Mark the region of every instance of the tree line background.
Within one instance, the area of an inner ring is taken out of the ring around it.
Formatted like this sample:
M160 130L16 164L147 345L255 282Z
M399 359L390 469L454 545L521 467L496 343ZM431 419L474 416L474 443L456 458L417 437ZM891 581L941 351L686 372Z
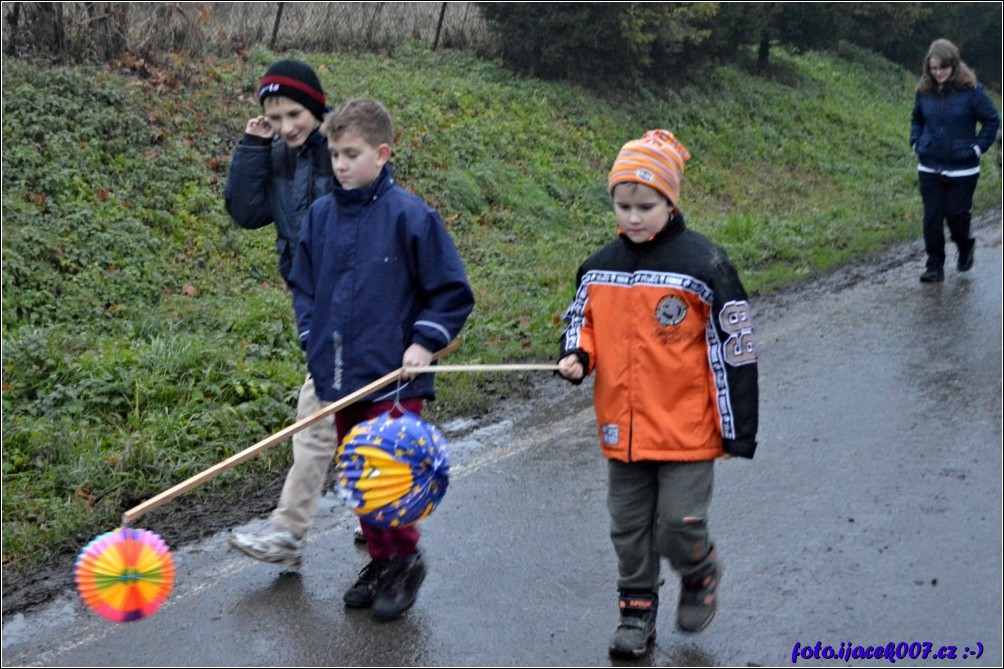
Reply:
M423 41L431 48L465 49L483 57L498 58L516 70L536 77L565 79L591 85L652 83L667 84L689 76L707 62L744 61L761 72L769 69L771 48L782 47L797 51L836 49L842 39L872 50L919 74L923 57L932 40L945 37L959 45L964 58L988 87L1001 91L1002 5L998 2L917 3L888 2L834 3L765 2L553 3L388 2L160 3L91 2L4 2L3 7L3 47L5 55L62 62L98 62L127 57L155 58L157 54L183 53L193 57L222 56L260 45L274 50L390 52L403 41Z

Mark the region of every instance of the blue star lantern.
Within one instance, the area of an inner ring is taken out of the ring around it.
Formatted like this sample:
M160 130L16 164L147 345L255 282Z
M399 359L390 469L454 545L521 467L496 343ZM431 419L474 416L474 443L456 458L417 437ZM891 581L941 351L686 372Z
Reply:
M386 413L377 418L358 424L345 438L339 447L336 458L337 492L339 498L368 524L385 528L408 527L427 517L444 497L448 484L449 465L446 442L439 430L410 412L395 418Z

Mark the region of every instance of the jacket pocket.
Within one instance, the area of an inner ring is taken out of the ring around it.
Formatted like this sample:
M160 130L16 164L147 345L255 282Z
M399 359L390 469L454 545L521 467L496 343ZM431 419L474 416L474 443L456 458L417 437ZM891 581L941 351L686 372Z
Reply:
M951 152L953 162L962 163L971 163L977 160L977 155L974 149L975 143L967 140L954 140L952 143Z

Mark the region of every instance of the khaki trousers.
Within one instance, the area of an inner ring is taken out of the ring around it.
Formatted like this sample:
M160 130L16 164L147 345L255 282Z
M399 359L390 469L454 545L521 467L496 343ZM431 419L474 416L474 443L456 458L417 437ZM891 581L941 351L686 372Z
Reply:
M334 414L295 434L292 438L293 448L293 464L287 475L277 508L273 512L271 518L272 522L288 530L299 538L303 537L311 526L330 466L338 446ZM321 401L316 394L313 378L309 374L299 393L296 419L301 420L319 411L330 403Z

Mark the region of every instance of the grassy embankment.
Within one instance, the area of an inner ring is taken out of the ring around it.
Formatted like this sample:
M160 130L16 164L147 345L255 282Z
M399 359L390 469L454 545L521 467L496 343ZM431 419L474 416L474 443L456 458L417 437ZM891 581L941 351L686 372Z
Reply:
M174 62L145 80L97 70L44 68L3 61L3 561L6 568L25 570L77 549L94 534L114 528L124 510L289 424L304 371L287 298L277 280L271 232L234 230L224 211L221 194L229 153L248 116L257 113L252 90L273 55L257 51L249 61ZM690 224L725 245L752 293L768 291L919 233L920 204L915 185L915 162L906 144L914 76L868 54L851 48L838 55L787 55L777 49L771 78L757 78L736 67L720 67L672 90L621 93L604 100L575 87L518 78L497 67L456 54L406 51L395 57L305 54L335 98L374 95L394 112L399 138L395 159L399 180L440 209L466 261L478 303L453 362L550 361L578 262L614 234L604 176L621 143L653 127L671 128L693 153L680 202ZM442 378L433 420L476 413L523 388L523 377L459 375ZM288 466L289 448L278 448L218 479L223 484ZM976 208L995 206L1001 200L1000 155L986 158Z

